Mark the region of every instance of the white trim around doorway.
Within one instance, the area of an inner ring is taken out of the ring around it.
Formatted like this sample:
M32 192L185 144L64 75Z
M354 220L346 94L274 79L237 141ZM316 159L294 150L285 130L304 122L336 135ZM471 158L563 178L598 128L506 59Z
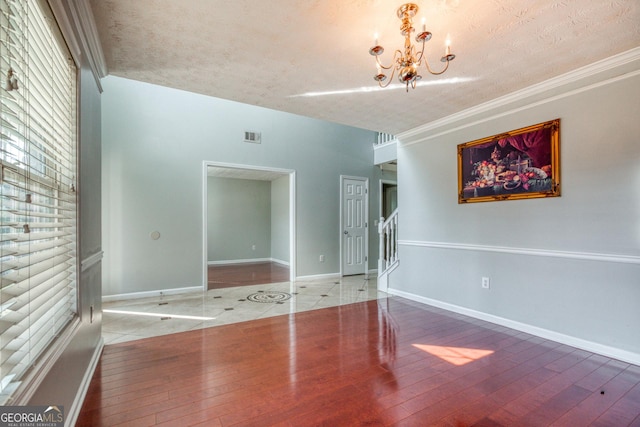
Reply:
M289 176L289 269L290 275L289 280L294 281L296 277L296 174L296 170L274 168L268 167L209 161L204 161L202 171L202 210L203 214L202 221L203 238L202 243L203 258L202 263L203 269L202 276L203 290L207 292L208 284L208 277L207 273L208 259L208 226L207 197L208 167L214 167L231 169L259 171L279 173Z

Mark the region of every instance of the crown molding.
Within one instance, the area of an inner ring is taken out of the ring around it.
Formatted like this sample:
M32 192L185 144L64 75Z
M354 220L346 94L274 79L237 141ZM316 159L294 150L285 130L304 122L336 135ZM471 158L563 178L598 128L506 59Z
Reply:
M107 74L107 69L106 62L99 37L97 28L92 10L90 5L89 0L75 0L76 8L80 24L83 30L84 39L87 45L87 50L90 54L92 66L98 76L103 79Z
M108 72L103 52L93 14L88 0L71 0L64 2L49 0L50 7L77 64L83 65L83 57L91 70L100 92L102 92L102 88L100 79L106 76Z
M632 49L531 86L508 94L451 115L425 124L396 135L400 146L411 145L431 138L434 131L462 122L465 124L455 128L457 129L468 126L471 121L475 124L492 119L503 114L482 119L478 119L481 115L490 113L514 104L519 104L517 110L528 108L541 102L535 98L548 93L555 93L554 99L564 95L556 95L563 90L573 93L577 89L573 85L585 82L581 89L606 82L635 75L639 68L636 63L640 60L640 47ZM623 71L623 76L612 74L618 70ZM588 79L598 79L593 82Z

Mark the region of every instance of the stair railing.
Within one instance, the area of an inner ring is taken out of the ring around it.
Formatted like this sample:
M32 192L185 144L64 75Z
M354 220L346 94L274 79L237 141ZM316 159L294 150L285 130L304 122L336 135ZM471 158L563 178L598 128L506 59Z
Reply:
M383 145L390 142L395 141L396 139L395 135L391 134L383 133L378 133L377 135L377 139L375 145Z
M398 263L398 209L396 208L390 216L386 219L383 217L380 218L379 227L379 250L378 273L379 276L383 274Z

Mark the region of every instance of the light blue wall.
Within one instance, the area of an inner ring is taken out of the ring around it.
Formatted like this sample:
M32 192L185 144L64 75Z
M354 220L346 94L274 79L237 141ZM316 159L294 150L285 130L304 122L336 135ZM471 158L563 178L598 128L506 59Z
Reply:
M526 326L533 330L566 338L572 343L631 360L640 361L640 132L640 75L636 72L610 70L606 77L590 76L588 83L567 79L569 87L556 87L544 96L533 99L519 99L513 104L407 135L398 150L400 223L400 267L392 282L391 288L415 298ZM561 197L459 205L457 201L456 148L458 144L550 120L561 118ZM491 277L491 288L487 290L481 288L482 276Z
M341 174L366 177L375 183L381 174L373 164L374 132L367 131L290 114L110 76L103 80L103 232L105 253L103 283L104 295L110 295L185 287L202 286L203 268L203 161L212 161L296 170L297 276L339 273L339 178ZM370 267L375 269L377 254L376 227L370 227ZM262 131L262 144L247 144L242 142L244 130ZM370 218L378 217L377 186L371 185ZM161 238L153 241L149 236L152 231L160 231ZM326 254L326 263L318 262L319 254Z
M209 177L207 189L208 193L208 224L207 228L208 236L208 261L233 261L271 258L271 181Z

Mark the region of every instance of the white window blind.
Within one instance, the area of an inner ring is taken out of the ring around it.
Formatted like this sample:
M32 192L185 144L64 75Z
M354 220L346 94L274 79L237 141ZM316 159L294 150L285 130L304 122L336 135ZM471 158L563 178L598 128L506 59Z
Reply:
M76 69L65 46L61 42L59 31L45 3L35 0L0 0L1 15L0 44L2 83L0 90L0 181L0 404L10 404L14 393L53 346L63 329L77 313L76 284Z

